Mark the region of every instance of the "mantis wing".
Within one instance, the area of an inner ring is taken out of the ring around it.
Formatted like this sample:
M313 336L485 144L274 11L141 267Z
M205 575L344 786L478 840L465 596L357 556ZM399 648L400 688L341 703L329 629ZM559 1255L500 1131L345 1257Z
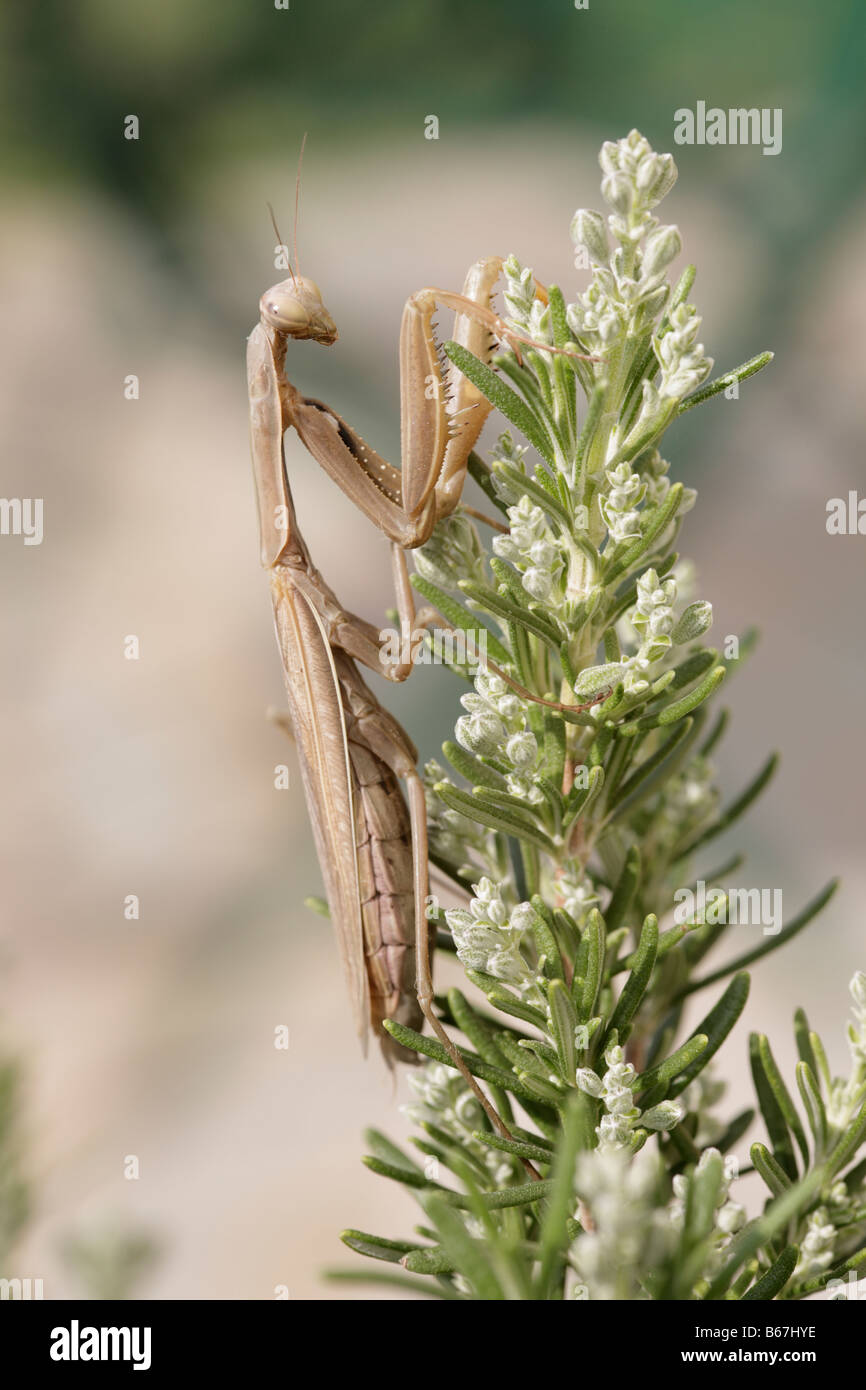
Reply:
M332 654L321 619L305 596L294 585L289 567L277 566L271 573L275 619L288 699L310 818L359 1037L366 1055L370 1013L370 995L365 956L355 829L354 781L349 757L341 693Z
M276 629L290 711L310 818L332 918L336 931L358 1033L365 1053L370 1016L370 996L365 957L356 842L353 787L341 693L328 637L318 613L296 584L292 565L278 563L285 552L303 554L301 538L292 534L294 513L285 473L282 441L283 423L277 372L271 344L261 323L250 334L247 355L252 454L259 511L263 564L270 569Z

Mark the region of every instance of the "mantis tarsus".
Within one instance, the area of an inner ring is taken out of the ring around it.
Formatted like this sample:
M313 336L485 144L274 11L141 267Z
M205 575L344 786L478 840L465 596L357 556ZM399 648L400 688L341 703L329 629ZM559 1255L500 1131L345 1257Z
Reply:
M425 798L412 741L362 681L357 662L393 680L404 680L412 667L385 661L375 627L344 609L311 560L297 525L284 459L283 433L290 425L330 477L391 540L397 604L403 631L433 621L427 611L416 616L404 551L427 541L437 521L453 512L461 498L469 457L492 406L454 367L445 380L432 320L438 306L455 311L454 339L486 361L495 337L514 345L530 341L507 326L489 306L503 262L491 257L472 265L461 294L429 288L412 295L404 307L400 344L402 469L396 470L325 403L302 395L285 375L288 338L333 344L339 336L315 283L297 271L260 297L260 319L248 341L248 376L253 460L261 530L261 559L270 574L278 640L310 816L361 1041L372 1026L388 1059L415 1060L381 1028L391 1018L417 1028L425 1017L501 1133L509 1133L471 1075L434 1011L427 918L428 860ZM408 807L401 794L398 778L407 782Z

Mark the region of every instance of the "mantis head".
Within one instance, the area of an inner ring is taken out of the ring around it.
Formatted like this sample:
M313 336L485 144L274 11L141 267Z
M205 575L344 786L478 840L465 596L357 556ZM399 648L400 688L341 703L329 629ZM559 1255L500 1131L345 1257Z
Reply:
M273 329L295 339L311 339L324 345L331 345L337 340L338 334L335 323L324 306L319 288L310 278L297 274L267 290L260 300L260 311L264 322Z

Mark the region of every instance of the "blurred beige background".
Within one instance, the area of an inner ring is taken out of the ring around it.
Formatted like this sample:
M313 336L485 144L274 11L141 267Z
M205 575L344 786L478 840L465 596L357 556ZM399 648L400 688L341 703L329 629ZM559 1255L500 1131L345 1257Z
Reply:
M300 219L301 266L319 282L342 337L331 351L298 344L287 369L306 392L327 399L390 458L399 458L397 339L402 301L423 283L455 287L478 254L514 252L572 297L584 278L573 270L567 227L576 205L598 206L597 144L643 122L638 102L602 129L583 120L536 113L456 124L437 145L422 138L423 115L440 91L403 119L320 136L302 110L279 149L260 150L241 118L191 173L167 243L153 236L130 202L81 178L15 177L1 232L3 495L45 498L44 544L1 538L2 632L0 1039L24 1063L26 1166L36 1205L15 1268L44 1278L48 1298L79 1290L58 1249L69 1234L144 1229L162 1244L161 1257L136 1290L144 1298L271 1298L280 1283L296 1298L381 1297L375 1290L321 1283L322 1267L354 1263L336 1237L348 1225L400 1236L418 1219L404 1195L360 1166L365 1124L405 1136L405 1077L394 1088L377 1056L364 1063L351 1029L331 928L301 904L321 887L292 748L263 715L283 698L265 579L260 570L248 453L243 350L261 291L274 280L266 198L289 224L295 149L310 124ZM809 251L780 260L770 211L810 197L806 171L789 145L776 161L752 151L716 152L733 188L747 159L760 164L752 202L727 197L693 150L665 207L699 268L694 297L704 315L703 341L721 369L772 346L778 359L733 402L719 400L687 417L666 443L675 474L700 488L683 547L699 561L701 594L715 602L715 641L756 621L765 635L757 654L725 695L735 723L716 760L729 796L746 782L772 746L785 755L775 783L730 841L750 849L742 882L781 886L788 918L834 873L843 875L842 891L811 930L757 971L746 1017L721 1059L736 1082L730 1105L747 1103L746 1029L769 1031L782 1064L791 1065L790 1013L802 1001L841 1067L849 975L866 965L861 909L866 883L861 853L866 755L861 730L864 538L826 536L825 501L863 485L861 327L866 315L866 201L849 189ZM289 467L305 537L336 591L374 621L391 602L387 548L287 436ZM388 699L428 757L450 733L459 692L446 673L425 671ZM659 149L671 148L672 116L645 130ZM274 790L274 764L290 764L294 787ZM124 920L125 895L140 896L140 921ZM277 1024L291 1028L289 1053L272 1046ZM123 399L127 374L140 377L140 400ZM140 1180L123 1178L127 1154L139 1156ZM126 635L139 637L140 660L124 659Z

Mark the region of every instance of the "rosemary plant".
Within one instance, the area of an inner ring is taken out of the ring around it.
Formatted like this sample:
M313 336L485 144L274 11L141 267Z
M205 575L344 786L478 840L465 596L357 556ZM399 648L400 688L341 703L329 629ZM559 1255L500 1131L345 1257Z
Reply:
M856 1161L866 1133L866 974L852 980L851 1074L832 1078L821 1042L800 1009L793 1020L799 1058L793 1087L782 1076L765 1035L751 1037L751 1069L766 1137L753 1142L749 1166L733 1152L757 1115L718 1113L724 1086L713 1077L712 1060L741 1015L750 988L747 968L800 932L829 900L833 883L792 920L717 969L704 960L728 935L730 897L718 885L742 860L701 868L702 897L691 891L706 848L748 808L773 774L772 757L730 805L721 807L713 763L727 717L712 709L719 686L751 647L751 636L726 640L723 654L703 643L713 609L695 593L693 568L673 548L696 492L669 479L661 439L681 413L740 383L772 360L768 351L715 380L699 334L691 265L672 287L667 270L682 248L678 230L654 214L676 180L675 162L635 132L600 151L607 216L581 208L570 225L579 265L591 270L590 286L571 304L557 288L538 292L532 272L512 257L505 264L507 320L523 336L561 351L503 350L489 367L452 341L447 355L514 427L497 441L489 466L473 455L471 470L497 515L490 548L465 510L442 522L418 555L414 586L450 625L487 647L488 665L454 667L471 685L444 758L426 768L432 862L465 894L466 906L431 910L442 949L456 951L472 990L472 1002L456 987L437 1000L445 1026L462 1035L465 1064L488 1091L511 1137L496 1133L440 1043L391 1022L391 1035L428 1061L412 1078L415 1160L378 1133L369 1133L369 1168L413 1191L425 1216L415 1235L399 1240L348 1230L342 1239L360 1254L401 1268L370 1267L370 1278L406 1284L443 1299L801 1299L866 1264L866 1160ZM681 1017L688 996L710 986L712 1003L699 1025L682 1037ZM763 1212L748 1221L740 1182L754 1169L767 1189Z

